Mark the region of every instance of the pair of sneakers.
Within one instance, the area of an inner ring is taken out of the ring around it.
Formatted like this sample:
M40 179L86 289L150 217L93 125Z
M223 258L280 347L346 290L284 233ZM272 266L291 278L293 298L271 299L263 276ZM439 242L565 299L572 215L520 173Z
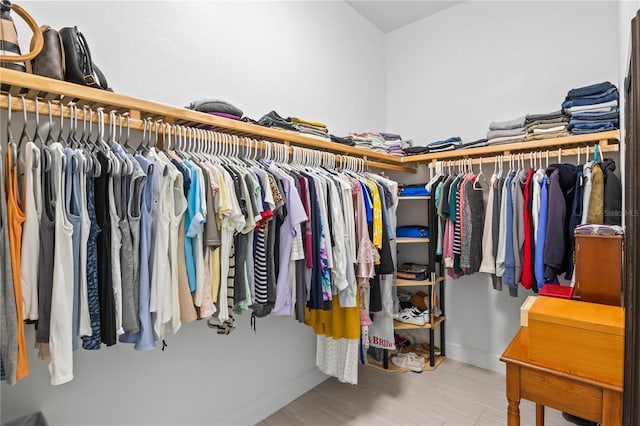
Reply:
M416 307L410 307L412 308L407 308L399 312L397 320L401 322L416 325L423 326L430 321L429 310L421 310Z
M407 369L416 372L422 372L425 365L425 359L413 352L408 352L406 353L399 353L391 358L391 362L398 367Z

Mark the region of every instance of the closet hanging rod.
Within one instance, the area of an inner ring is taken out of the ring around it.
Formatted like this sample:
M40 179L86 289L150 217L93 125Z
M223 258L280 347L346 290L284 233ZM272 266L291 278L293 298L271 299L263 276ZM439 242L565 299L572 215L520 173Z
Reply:
M115 110L117 121L120 117L129 116L129 129L143 131L145 126L145 121L153 125L157 122L172 125L163 121L161 117L151 117L131 118L128 109L106 109L104 116L105 126L110 124L110 112ZM50 107L56 126L61 113L60 103L55 101L40 101L36 103L34 100L24 99L28 113L36 114L36 107L43 119L48 116ZM364 159L370 168L381 169L410 173L415 173L417 168L410 166L404 166L374 161L370 161L367 157L363 156L355 159ZM254 136L248 136L228 131L227 129L202 129L202 130L229 135L238 137L233 143L243 148L247 147L246 139L261 142ZM180 131L185 132L187 128L198 129L198 127L193 127L178 125L176 130L172 129L158 132L158 145L162 146L162 141L169 132L173 138ZM11 111L22 112L23 108L23 98L19 95L11 97ZM80 121L84 121L82 104L71 103L76 106L76 118ZM0 98L0 108L9 108L9 96L2 94ZM65 119L70 119L72 114L71 109L68 104L63 104L65 108L62 112ZM287 143L277 142L266 140L269 142L288 146L289 154L293 153L293 147ZM252 144L252 149L264 150L264 144ZM93 114L93 122L97 123L99 119L97 114ZM85 120L90 121L89 116ZM310 148L300 148L312 150ZM96 109L90 108L97 112Z
M484 147L464 149L465 150L454 150L436 153L430 153L412 156L402 157L402 164L410 164L427 163L436 160L453 160L466 158L489 157L497 155L507 155L511 153L526 153L531 151L563 149L573 149L580 146L582 147L599 143L601 147L613 145L617 146L619 142L619 130L613 130L604 132L582 135L578 135L506 144L492 145Z
M548 151L550 157L557 157L561 156L563 158L571 156L577 156L579 149L581 157L588 152L591 157L594 152L594 147L591 145L578 148L535 149L525 150L513 153L514 157L518 155L523 155L526 162L529 162L531 153L535 155L542 153L542 157L545 158ZM496 160L496 155L503 155L503 162L508 162L510 154L498 153L491 156L482 156L470 158L435 159L428 163L429 168L433 168L438 163L442 164L446 168L450 162L452 167L460 162L464 164L469 164L469 159L473 165L500 162L500 159ZM599 145L598 151L602 153L609 152L619 152L619 145Z

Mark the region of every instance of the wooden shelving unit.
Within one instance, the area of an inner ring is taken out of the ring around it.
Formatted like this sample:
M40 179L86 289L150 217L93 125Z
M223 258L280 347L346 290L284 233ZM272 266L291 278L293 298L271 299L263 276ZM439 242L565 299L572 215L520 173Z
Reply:
M602 152L617 151L620 135L618 130L590 134L458 150L401 157L357 147L348 146L297 133L224 118L148 100L88 87L4 68L0 68L0 82L6 91L0 94L0 108L11 108L15 111L22 111L22 95L26 100L27 112L36 112L35 98L39 98L38 109L41 114L48 114L50 101L53 114L59 117L61 105L65 107L72 103L81 110L85 106L95 110L102 109L107 113L111 111L129 116L131 129L142 130L145 120L160 121L171 124L222 132L226 134L309 148L315 150L363 158L370 167L415 174L417 165L450 160L485 157L485 161L491 161L491 156L561 149L564 155L574 155L578 147L591 146L597 142ZM67 107L64 115L69 118L70 111ZM13 96L9 106L7 93ZM403 197L407 199L425 199L420 197Z
M440 345L444 346L445 342L444 325L445 318L443 310L445 306L438 306L433 303L438 290L442 296L444 293L444 285L445 279L441 271L439 276L435 272L431 272L428 280L419 281L396 278L393 283L397 287L411 288L420 287L426 287L427 296L425 297L428 310L429 310L428 321L425 325L416 325L402 322L398 320L393 320L393 326L394 330L429 330L429 334L430 348L435 346L435 329L440 326ZM428 359L424 370L433 370L441 363L444 358L444 353L436 355L435 350L430 349L425 359ZM399 237L395 239L397 244L428 244L432 242L429 238L403 238ZM399 201L404 201L421 200L427 208L431 196L410 196L408 197L399 197ZM389 351L385 351L383 366L385 368L391 368L394 372L398 370L398 367L389 362ZM440 308L442 314L437 317L434 314L434 308ZM426 264L435 264L436 259L427 259ZM402 258L402 250L399 250L398 257ZM410 206L416 207L414 203ZM436 284L440 285L436 288Z
M446 277L437 277L434 282L430 280L421 280L423 281L416 280L412 280L396 278L394 282L395 286L400 287L414 287L427 286L431 286L444 281Z

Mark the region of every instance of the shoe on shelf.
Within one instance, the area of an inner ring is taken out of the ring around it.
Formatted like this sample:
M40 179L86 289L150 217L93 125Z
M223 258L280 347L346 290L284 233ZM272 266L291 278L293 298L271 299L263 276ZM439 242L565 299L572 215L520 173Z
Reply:
M422 291L417 292L411 296L411 303L417 308L423 311L428 309L428 297L426 293Z
M442 316L442 312L438 306L435 305L432 307L433 311L434 317L438 317Z
M399 353L392 357L391 360L392 363L397 366L403 368L416 372L422 372L425 366L425 362L424 358L419 356L412 352L406 353Z
M397 320L401 322L416 325L423 326L426 324L429 317L428 311L421 311L415 307L405 309L400 312Z

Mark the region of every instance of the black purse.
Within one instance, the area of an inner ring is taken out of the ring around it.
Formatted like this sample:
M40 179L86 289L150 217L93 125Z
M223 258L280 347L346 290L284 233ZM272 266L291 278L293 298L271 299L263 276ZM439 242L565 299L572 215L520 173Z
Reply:
M84 36L76 27L65 27L59 31L63 43L65 55L65 80L70 82L111 91L104 75L97 66L93 63L88 45Z

